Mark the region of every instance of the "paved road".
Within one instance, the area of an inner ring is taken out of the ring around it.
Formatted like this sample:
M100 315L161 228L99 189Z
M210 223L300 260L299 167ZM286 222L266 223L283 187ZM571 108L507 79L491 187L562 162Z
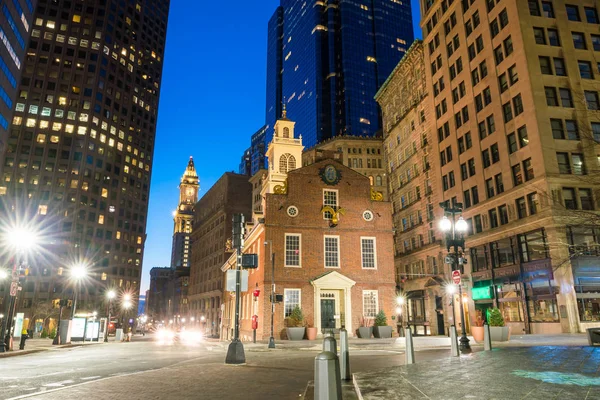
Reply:
M208 344L193 348L178 346L162 347L149 340L127 343L113 343L59 350L7 358L0 360L0 399L30 398L35 399L103 399L124 396L128 399L260 399L298 399L305 389L307 382L313 379L313 365L316 351L296 350L247 351L247 364L243 366L224 365L225 349ZM353 371L364 371L401 365L405 362L403 352L395 350L363 350L353 352L351 359ZM449 357L447 350L417 352L419 359L423 361Z

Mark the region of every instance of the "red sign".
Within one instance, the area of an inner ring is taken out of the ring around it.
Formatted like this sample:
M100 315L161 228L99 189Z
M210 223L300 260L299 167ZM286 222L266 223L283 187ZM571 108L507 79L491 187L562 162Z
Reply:
M456 270L452 272L452 279L454 283L454 284L459 285L461 282L461 274L459 270Z
M10 289L10 296L14 297L17 295L18 287L18 282L11 282Z

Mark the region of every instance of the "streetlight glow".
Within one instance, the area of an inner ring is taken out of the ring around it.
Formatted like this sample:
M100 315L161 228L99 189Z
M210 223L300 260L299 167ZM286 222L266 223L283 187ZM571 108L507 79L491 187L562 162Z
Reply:
M451 230L452 226L452 223L445 215L440 222L439 225L440 229L444 232L447 232Z
M131 301L127 300L125 302L124 300L123 306L126 310L130 309L132 306L132 305Z
M402 309L401 307L397 307L396 310L396 314L398 315L402 314Z
M457 222L456 220L455 227L457 232L462 233L466 232L468 230L468 226L467 222L462 218L464 217L460 217L458 220Z
M131 295L132 294L125 294L123 297L124 302L130 302L132 298Z
M4 280L8 278L9 277L9 273L5 270L0 270L0 280Z
M111 300L115 298L116 296L116 292L113 290L109 290L111 291L108 291L106 295L109 300Z
M38 239L37 234L30 230L23 228L16 228L8 233L8 243L13 246L19 250L25 251L30 249L37 244Z
M445 289L446 289L447 294L452 295L456 293L457 291L456 285L452 284L448 284Z
M401 295L399 295L396 300L397 304L401 306L404 305L405 301L405 297Z
M72 266L70 272L72 277L77 280L80 280L86 277L87 277L88 273L86 266L83 264L77 264L77 265Z

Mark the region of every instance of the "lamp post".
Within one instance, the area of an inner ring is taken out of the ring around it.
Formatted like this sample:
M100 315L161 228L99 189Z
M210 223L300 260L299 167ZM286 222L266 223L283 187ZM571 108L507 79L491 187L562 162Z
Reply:
M464 236L468 229L468 225L461 215L457 221L455 216L462 213L462 203L453 202L451 207L447 201L439 204L444 210L444 216L440 223L440 229L446 234L446 245L449 255L446 262L452 265L452 271L460 270L460 266L464 264L465 260L462 252L465 248L465 243ZM467 339L462 291L462 284L458 284L461 324L461 335L459 347L462 353L466 353L471 351L468 337ZM453 252L451 252L450 248L453 248ZM447 215L451 215L449 219Z
M80 286L80 282L88 275L87 267L83 264L77 264L72 266L70 271L71 277L74 281L75 291L74 298L71 315L72 320L75 316L77 304L78 294Z
M112 301L116 296L116 292L113 290L109 290L106 295L108 300L107 313L107 321L106 328L104 334L104 343L108 342L108 331L110 326L111 314L111 305Z
M275 348L274 333L274 324L275 302L275 282L274 278L275 266L275 254L272 249L272 242L273 241L269 240L264 242L265 246L269 244L270 248L271 260L271 267L272 271L271 276L271 317L270 336L269 341L268 348Z
M16 305L19 281L20 257L27 251L33 248L38 243L38 238L36 233L29 229L20 227L4 231L4 245L14 250L14 260L12 272L12 280L10 286L9 300L7 304L6 318L2 330L1 335L4 340L4 345L0 345L0 353L11 349L11 331ZM8 278L8 272L5 277Z
M0 330L0 337L4 339L4 329L6 325L6 320L4 317L4 313L0 313L0 323L1 321ZM2 269L1 271L0 269L0 284L3 284L4 280L8 282L9 274L6 270ZM0 353L2 353L6 350L4 344L0 344ZM10 300L9 302L6 303L10 303ZM8 311L7 314L9 313Z
M400 327L399 336L402 337L404 336L404 330L403 326L404 318L403 316L404 306L406 302L406 298L403 294L399 294L396 299L397 306L396 311L396 313L399 317L399 323Z

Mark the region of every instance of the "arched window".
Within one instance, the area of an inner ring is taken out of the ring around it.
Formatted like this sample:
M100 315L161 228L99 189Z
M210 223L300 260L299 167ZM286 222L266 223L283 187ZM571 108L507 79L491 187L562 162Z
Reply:
M377 175L379 176L376 176L376 186L382 186L382 180L381 176Z
M286 173L287 171L288 165L287 158L287 154L285 154L281 156L279 162L279 171L282 173Z
M292 155L290 155L288 161L288 171L290 171L296 169L296 160L294 156Z
M289 134L290 132L288 127L284 127L283 130L283 138L289 138Z
M374 179L373 176L369 176L370 184L372 187L374 183Z

